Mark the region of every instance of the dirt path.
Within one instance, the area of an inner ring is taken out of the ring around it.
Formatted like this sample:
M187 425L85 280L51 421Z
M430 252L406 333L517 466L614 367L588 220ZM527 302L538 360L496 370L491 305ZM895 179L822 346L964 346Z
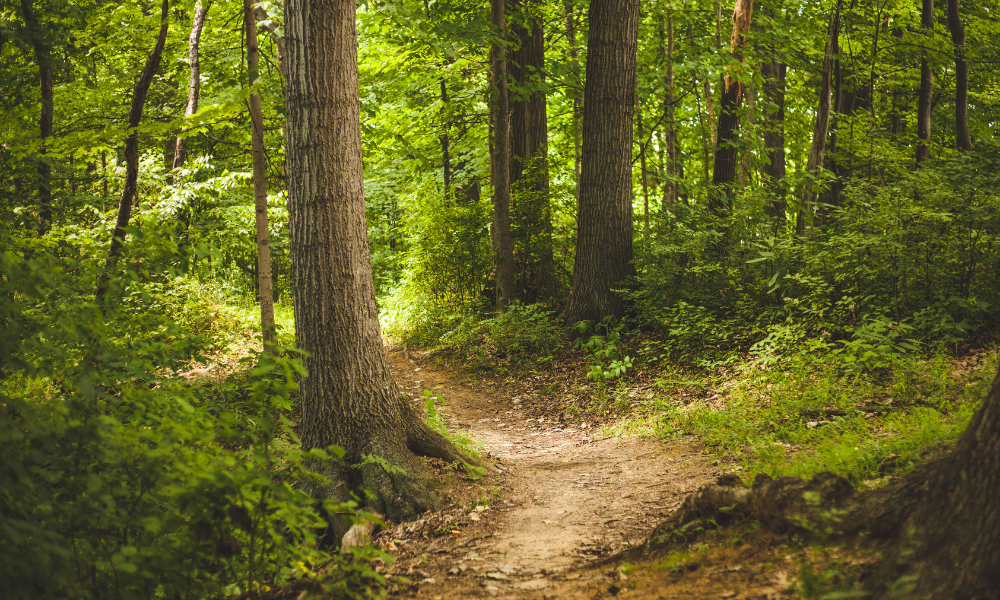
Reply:
M587 565L627 547L641 544L652 527L682 502L687 494L715 477L715 470L694 448L681 444L664 444L633 438L601 438L587 423L554 421L546 417L530 417L517 400L490 394L419 361L394 353L390 359L399 386L417 401L425 389L436 389L446 402L440 409L452 430L469 430L482 442L499 469L480 486L493 500L487 510L472 510L472 500L453 499L451 508L413 524L403 524L379 537L399 558L387 573L408 577L414 584L400 588L397 597L456 598L594 598L617 592L622 575L610 569L586 569Z

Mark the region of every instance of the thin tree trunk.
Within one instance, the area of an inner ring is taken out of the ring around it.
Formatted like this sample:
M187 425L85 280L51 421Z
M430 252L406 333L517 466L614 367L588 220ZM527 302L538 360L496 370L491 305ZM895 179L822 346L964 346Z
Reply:
M511 158L510 135L510 115L507 82L506 31L504 9L504 0L491 0L491 20L497 39L493 45L495 96L493 100L495 128L494 132L495 146L494 171L493 175L494 191L493 197L494 213L491 235L495 264L496 306L499 311L505 310L511 301L516 298L515 277L510 211L510 172Z
M779 225L784 222L786 206L785 198L786 192L784 181L786 173L784 127L785 111L785 89L786 65L778 60L773 45L767 47L767 58L761 65L761 72L764 83L762 90L765 104L765 125L763 135L767 159L762 169L765 177L765 184L774 198L765 209L768 215ZM768 2L762 8L762 12L771 18L775 16Z
M674 47L673 15L668 13L666 20L666 37L664 33L664 18L659 16L659 31L661 51L665 61L664 92L664 143L666 155L664 191L664 211L676 203L678 195L677 172L677 147L674 98L673 88L674 84L673 55ZM664 51L664 37L666 42Z
M354 493L372 510L402 521L440 505L437 481L414 452L456 461L464 458L453 445L426 425L397 387L388 366L379 327L364 204L356 30L356 3L352 0L288 0L285 10L287 138L289 229L297 348L306 352L304 360L308 375L301 378L300 397L303 449L312 450L337 445L345 451L342 461L317 461L316 467L325 471L329 483L310 490L318 500L348 501ZM335 544L347 529L347 523L331 522ZM384 469L373 456L397 468Z
M633 275L632 189L632 140L636 71L639 0L592 0L589 9L590 32L585 82L581 184L577 223L577 248L575 258L571 299L565 313L566 322L571 325L584 320L598 321L609 315L624 316L625 300L612 290Z
M571 69L573 85L573 130L575 157L574 169L575 177L575 194L579 201L581 166L580 133L580 117L583 99L580 89L581 82L579 77L578 54L576 43L574 8L572 0L567 0L564 5L566 28L571 60Z
M260 6L256 6L254 10L254 14L259 26L268 32L275 46L276 58L278 65L278 70L280 75L285 76L284 60L285 52L285 36L279 35L278 31L282 24L271 18L265 10ZM282 2L275 2L279 7Z
M650 225L649 222L649 199L647 178L646 157L645 153L647 145L643 126L641 101L636 97L635 107L640 149L640 169L641 183L643 192L644 240L648 241Z
M450 202L451 198L451 169L450 158L449 121L447 115L449 99L445 80L443 77L440 81L440 90L442 106L442 133L440 140L442 150L444 195L446 204Z
M931 123L933 80L933 74L929 62L928 54L930 50L925 46L922 51L921 68L921 81L918 99L917 122L917 133L919 141L916 150L916 162L918 166L927 161L930 157ZM933 0L922 0L921 22L926 36L932 39L934 35L934 9Z
M516 19L527 24L512 27L514 37L519 40L508 61L509 78L517 87L516 100L510 102L511 118L511 168L510 183L514 200L512 232L515 259L516 287L522 304L534 303L552 289L555 282L550 202L549 198L546 94L543 90L545 78L544 38L537 0L516 3L517 8L525 12L524 19Z
M956 109L956 144L959 150L972 150L972 145L968 123L968 81L969 71L966 56L966 48L964 26L961 19L959 0L947 0L948 21L952 40L955 47L956 93L955 99Z
M706 188L710 187L711 178L710 174L711 170L711 154L706 124L703 116L702 105L700 98L698 87L698 80L695 75L693 82L693 91L696 102L697 114L702 141L702 154L703 174Z
M715 189L710 194L709 208L717 215L724 216L731 212L731 203L732 187L737 175L738 151L739 111L743 96L743 85L736 74L727 71L724 77L718 124L717 144L715 152L712 184ZM741 64L745 62L743 50L750 27L754 0L737 0L733 15L734 22L730 45L730 52Z
M160 17L161 23L156 42L134 87L131 105L127 121L128 136L125 141L124 153L126 166L126 174L118 209L108 256L99 279L95 296L102 312L106 317L108 309L107 300L108 284L111 272L115 267L122 252L126 233L125 229L129 223L136 195L139 163L139 143L138 126L141 120L147 93L160 63L169 25L168 12L168 0L162 0Z
M39 234L43 235L52 227L51 165L46 157L46 140L52 136L53 125L54 91L49 47L44 43L44 33L34 13L31 0L21 0L22 15L31 37L32 45L39 72L39 85L41 105L39 119L39 127L41 143L40 157L37 169L38 176L39 216Z
M255 203L255 221L257 252L258 295L259 299L263 340L266 348L276 342L268 221L267 170L263 136L264 128L260 94L251 91L248 101L251 125L253 183ZM257 27L252 0L243 0L244 24L247 43L247 58L248 84L251 89L259 77L259 55Z
M814 125L812 142L806 170L807 174L801 209L798 213L796 223L796 234L802 235L812 220L812 214L818 192L818 180L821 172L829 126L833 67L839 29L842 0L837 0L836 6L830 17L824 56L819 102Z
M184 115L186 119L197 113L200 94L200 39L205 20L213 0L205 0L204 4L200 2L196 5L189 40L189 49L188 53L190 70L188 97ZM179 135L176 139L172 168L177 169L183 165L187 157L187 138Z

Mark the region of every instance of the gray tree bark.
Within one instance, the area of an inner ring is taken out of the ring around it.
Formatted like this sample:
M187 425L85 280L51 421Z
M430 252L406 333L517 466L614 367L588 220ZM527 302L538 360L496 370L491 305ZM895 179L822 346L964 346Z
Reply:
M933 75L927 55L929 51L925 46L921 62L921 80L918 98L917 121L917 136L919 141L916 150L916 162L918 166L927 161L930 157L931 123L933 83ZM934 9L933 0L922 0L921 23L925 34L929 39L934 37Z
M955 101L956 118L955 122L956 134L956 144L959 149L964 151L972 149L972 143L969 131L968 120L968 83L969 71L966 50L965 34L959 6L959 0L948 0L947 4L948 20L952 41L955 47L956 92Z
M491 21L497 39L492 46L494 91L493 106L495 127L494 132L495 147L493 165L493 197L494 217L491 229L491 240L495 262L495 276L496 308L502 312L517 297L511 228L510 205L511 188L510 183L511 157L510 134L510 116L507 78L507 33L504 0L491 0Z
M200 2L196 5L189 37L189 76L188 97L184 115L186 119L197 112L200 95L200 37L212 0L206 0L204 3ZM179 135L176 139L172 168L177 169L183 165L187 157L187 138Z
M125 229L129 223L136 194L139 162L139 138L137 128L141 120L148 91L160 63L169 25L168 12L168 0L162 0L160 17L161 23L156 42L147 59L133 90L131 105L127 120L128 136L125 141L124 153L126 168L126 174L117 214L108 256L99 279L95 296L103 314L108 314L107 296L110 273L114 268L122 251L126 234Z
M255 203L255 225L257 252L257 273L262 335L265 349L276 342L268 221L267 176L267 168L263 137L264 127L260 95L252 91L248 99L248 107L251 124L253 187ZM252 0L243 0L244 26L247 44L248 85L252 88L259 77L259 53L257 29Z
M352 0L289 0L285 11L288 193L295 322L298 349L308 352L305 363L308 372L300 386L303 448L312 449L337 445L345 450L344 461L324 466L330 485L313 490L317 496L344 502L353 491L373 510L401 521L440 504L436 481L415 454L424 454L455 462L466 458L448 441L428 427L397 388L389 369L380 333L374 289L364 204L356 30L356 3ZM379 457L399 469L386 469L365 458ZM335 537L347 530L346 523L331 523ZM359 493L364 487L373 497Z
M624 316L625 300L611 289L633 275L632 180L632 139L635 93L637 37L639 10L639 0L592 0L589 9L590 27L584 98L581 183L577 220L577 242L571 299L564 315L568 325L584 320L597 321L609 315Z

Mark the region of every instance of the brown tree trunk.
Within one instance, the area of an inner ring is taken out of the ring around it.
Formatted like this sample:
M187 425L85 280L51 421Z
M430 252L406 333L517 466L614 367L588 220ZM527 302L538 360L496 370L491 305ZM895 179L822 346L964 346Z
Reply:
M511 118L511 168L510 183L514 199L512 233L516 266L516 286L521 302L527 304L535 302L547 291L551 291L554 282L547 152L547 121L546 96L543 87L545 79L544 37L537 0L515 5L526 13L521 20L529 25L512 27L512 32L517 41L508 61L509 75L516 88L515 100L510 102Z
M917 135L919 140L916 150L916 162L918 166L930 158L931 121L933 82L933 73L930 66L928 57L929 49L924 46L921 62L921 79L918 99L917 120ZM933 0L922 0L921 22L924 29L924 34L929 38L933 38L934 32L934 11Z
M186 119L197 112L200 94L200 39L205 20L211 5L211 0L206 0L204 3L200 2L196 5L189 40L189 49L188 54L190 71L188 97L184 115ZM187 158L186 143L186 136L177 136L175 145L172 168L176 169L183 165Z
M611 290L633 275L632 188L632 141L639 0L592 0L589 9L590 32L585 80L581 184L577 221L577 241L571 299L565 313L566 323L573 324L585 320L597 321L608 315L621 317L626 309L624 299Z
M709 207L718 216L728 215L731 210L731 196L733 192L733 183L736 179L738 163L738 147L739 111L745 86L739 81L738 74L727 71L724 77L718 124L717 142L715 152L712 184L714 189L710 195ZM743 50L750 27L754 0L737 0L733 15L734 24L730 44L730 52L741 64L745 61Z
M806 169L807 177L802 198L802 206L797 216L796 225L796 233L801 236L812 221L812 215L818 193L818 178L821 173L829 126L831 107L832 78L835 52L839 33L840 15L843 0L837 0L835 8L831 14L828 29L828 35L825 48L818 109L815 117L812 141Z
M260 307L262 336L266 348L276 342L268 222L267 167L263 140L264 128L260 94L251 91L248 101L251 126L253 184L255 204L255 227L256 233L258 293ZM243 0L244 23L247 45L247 58L248 84L252 90L259 77L259 54L257 30L257 23L254 13L252 0Z
M674 48L674 34L672 14L668 14L666 18L666 36L664 36L664 17L659 17L659 31L661 50L665 63L664 90L664 142L666 157L664 168L665 176L663 195L663 207L665 211L675 204L678 196L677 169L677 144L675 115L675 97L673 92L674 82L673 56Z
M304 364L309 374L301 379L302 446L308 450L338 445L346 452L343 460L322 462L330 484L311 491L319 498L345 502L355 492L371 509L401 521L440 504L436 481L414 452L456 461L463 458L450 442L429 428L399 391L388 367L378 322L364 204L356 34L356 3L352 0L288 0L285 11L288 196L296 338L298 348L307 352ZM344 533L348 523L331 523L335 536ZM377 457L399 469L385 469L368 457Z
M260 6L256 6L254 10L254 15L260 26L268 32L275 46L276 59L278 63L278 71L284 78L285 72L284 66L285 44L285 39L284 35L279 35L278 31L282 24L276 20L271 18L267 12ZM277 6L281 6L282 2L276 2Z
M107 303L108 281L122 251L126 233L125 229L129 223L133 206L136 196L139 160L139 137L137 128L141 120L147 93L160 63L169 25L168 14L168 0L162 0L160 17L161 23L156 42L147 59L133 90L131 105L127 120L128 136L125 141L124 155L126 166L126 173L109 251L109 254L99 279L95 296L103 314L107 315L108 308Z
M495 266L496 308L501 311L505 310L511 301L516 298L515 275L511 229L510 204L511 189L510 184L511 157L510 136L510 113L507 80L506 33L504 0L491 0L491 22L497 39L492 47L493 65L494 96L492 104L494 115L494 125L493 195L494 217L491 229L491 241L494 254Z
M450 154L449 121L447 115L449 98L448 94L446 81L443 77L440 81L440 91L442 106L442 133L440 140L442 150L443 172L443 181L445 200L446 204L450 203L451 199L451 169Z
M972 144L968 124L968 81L969 71L966 56L965 34L959 7L959 0L947 0L948 21L952 40L955 47L956 93L955 99L956 109L956 144L959 150L972 150Z
M644 130L642 118L642 108L641 103L637 96L635 108L636 112L637 130L639 141L640 175L643 194L643 206L644 228L643 232L644 240L648 240L650 227L649 220L649 199L647 178L646 157L646 149L647 145Z
M775 58L772 47L770 60L761 63L761 71L764 82L762 93L766 105L765 112L765 123L763 136L767 159L762 169L765 177L765 184L775 199L765 208L768 215L779 225L784 222L786 206L785 198L786 192L784 181L786 173L784 127L785 111L785 87L786 65Z
M573 128L575 159L574 167L575 179L575 196L579 201L581 167L580 128L580 119L583 99L580 87L581 83L579 75L578 54L576 43L576 36L574 6L572 0L565 0L564 7L567 37L571 61L571 70L573 89Z
M38 176L39 216L39 234L43 235L52 227L51 165L46 157L46 141L52 134L54 101L52 73L49 47L44 43L44 33L34 13L32 0L21 0L22 16L30 33L34 55L39 68L39 85L41 104L39 119L39 127L41 142L40 158L37 169Z

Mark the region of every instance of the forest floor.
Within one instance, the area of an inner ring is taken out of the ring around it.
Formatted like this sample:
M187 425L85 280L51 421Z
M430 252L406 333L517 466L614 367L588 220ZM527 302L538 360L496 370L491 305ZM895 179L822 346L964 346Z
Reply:
M790 597L802 565L819 562L844 561L844 556L812 556L811 551L757 530L751 525L705 532L671 545L670 551L640 552L653 528L700 486L720 476L719 467L693 443L598 435L599 427L568 417L552 394L552 406L539 405L537 397L529 403L495 380L473 381L424 355L397 351L389 357L398 384L423 410L425 390L433 390L444 402L438 407L451 432L464 432L483 444L483 454L495 467L477 478L430 460L448 490L447 506L416 521L391 526L375 539L397 559L383 570L395 584L392 597L442 599L457 598L767 598ZM854 557L845 560L862 567L872 561Z

